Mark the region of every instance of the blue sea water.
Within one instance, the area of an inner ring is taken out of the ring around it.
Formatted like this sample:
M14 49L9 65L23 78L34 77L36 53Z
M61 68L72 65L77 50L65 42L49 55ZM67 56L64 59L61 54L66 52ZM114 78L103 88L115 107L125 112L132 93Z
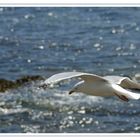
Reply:
M34 76L38 75L44 78L46 78L58 72L73 71L73 70L93 73L101 75L127 75L135 79L140 72L140 7L131 7L127 8L119 7L66 7L12 7L6 8L0 7L0 79L4 79L14 81L25 76ZM62 133L66 132L79 133L112 133L123 132L127 133L132 132L140 132L140 119L139 101L131 101L127 103L121 101L115 97L104 98L87 96L81 93L70 96L67 93L71 86L72 85L68 82L54 88L44 90L42 89L38 89L38 85L43 81L40 81L28 83L14 89L10 89L0 93L0 133L24 133L28 132L35 133Z

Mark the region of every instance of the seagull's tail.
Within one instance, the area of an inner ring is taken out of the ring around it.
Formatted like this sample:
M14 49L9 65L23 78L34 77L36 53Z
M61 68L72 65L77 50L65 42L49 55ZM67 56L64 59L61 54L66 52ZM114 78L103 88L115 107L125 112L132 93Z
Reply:
M115 90L115 94L117 94L119 96L124 96L129 99L133 99L137 100L140 99L140 94L138 93L132 92L123 88L118 85L112 84L113 89Z

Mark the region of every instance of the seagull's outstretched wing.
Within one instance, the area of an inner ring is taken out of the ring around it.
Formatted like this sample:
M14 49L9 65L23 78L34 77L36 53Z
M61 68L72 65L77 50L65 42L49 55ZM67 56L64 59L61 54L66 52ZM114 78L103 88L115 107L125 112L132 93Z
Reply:
M44 84L47 84L45 85L50 84L57 83L63 80L69 79L72 78L80 78L85 81L87 82L91 82L92 80L92 82L97 81L106 81L107 83L107 80L97 75L92 74L88 73L76 72L65 72L63 73L59 73L52 76L46 80L45 80Z
M119 85L124 88L129 89L140 89L140 83L138 83L134 81L133 81L129 78L128 77L114 76L105 76L103 77L112 83L118 84Z
M133 81L130 79L126 77L124 80L123 79L120 85L125 88L132 89L139 89L140 91L140 83L138 83L134 81Z

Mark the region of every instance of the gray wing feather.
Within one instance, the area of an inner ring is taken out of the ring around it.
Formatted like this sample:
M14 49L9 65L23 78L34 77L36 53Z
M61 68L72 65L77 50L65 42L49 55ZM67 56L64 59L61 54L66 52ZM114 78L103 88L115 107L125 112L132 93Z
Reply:
M140 90L140 83L138 83L134 81L130 80L132 79L126 78L121 82L121 86L125 88L132 89L136 89Z

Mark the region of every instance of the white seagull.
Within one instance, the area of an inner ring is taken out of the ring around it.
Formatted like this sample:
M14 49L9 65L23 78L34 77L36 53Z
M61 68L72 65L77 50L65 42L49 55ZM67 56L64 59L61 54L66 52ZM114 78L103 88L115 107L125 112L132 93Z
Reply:
M89 95L96 96L114 96L114 95L120 98L121 100L129 102L129 99L133 99L137 100L140 99L140 93L135 92L137 91L140 90L140 83L137 83L133 81L129 78L128 77L114 76L106 76L102 77L94 74L78 72L62 72L64 73L59 73L52 76L46 80L45 80L43 85L40 87L43 87L60 82L60 81L65 80L72 78L79 78L82 80L76 84L70 91L69 94L71 94L74 92L81 92Z

